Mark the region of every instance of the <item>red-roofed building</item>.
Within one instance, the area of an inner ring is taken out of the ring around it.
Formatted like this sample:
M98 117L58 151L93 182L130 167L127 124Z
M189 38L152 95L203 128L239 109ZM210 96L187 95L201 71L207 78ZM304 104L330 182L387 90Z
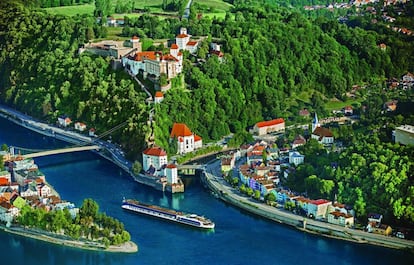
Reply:
M168 164L166 167L165 171L167 180L167 183L174 184L178 183L178 173L177 166L174 164Z
M90 128L89 131L89 136L94 137L95 135L96 130L94 128Z
M150 147L143 151L142 156L143 154L143 169L144 171L148 171L151 167L155 168L157 170L161 168L163 166L167 164L167 153L162 148L158 147Z
M4 178L0 178L0 186L8 186L10 182L9 183L8 179Z
M252 131L258 135L263 135L274 132L283 131L285 130L285 123L284 119L280 118L276 119L275 119L268 121L264 121L256 123Z
M85 124L81 122L76 122L75 125L75 129L82 132L82 131L86 130L86 124Z
M162 102L163 98L164 100L164 95L161 91L157 91L155 94L154 101L154 103L158 103Z
M345 106L343 110L345 116L346 115L353 115L353 110L352 106Z
M334 211L330 213L327 215L328 223L330 223L343 226L346 227L352 227L354 224L354 218L352 215L338 211Z
M172 139L176 139L177 141L177 153L181 154L190 152L194 151L194 150L202 147L202 139L200 136L193 134L186 124L182 123L174 123L171 131L170 138Z
M58 116L58 121L59 125L63 126L64 127L69 126L72 122L72 121L68 116L64 115L63 115L59 117Z
M139 48L136 53L131 53L127 56L122 57L122 65L129 70L132 74L137 75L141 71L143 72L144 78L148 75L152 75L158 78L162 74L166 74L169 79L175 77L182 72L182 54L179 53L178 45L174 44L170 50L170 54L163 54L162 52L154 51L143 51ZM140 41L139 40L131 40L134 41Z
M328 128L320 127L316 127L311 136L312 139L316 139L319 143L326 145L327 144L331 144L334 142L334 138L332 133Z
M332 203L333 202L323 199L319 199L317 200L312 200L308 202L308 216L312 217L316 219L322 219L326 218L327 212L329 207Z
M292 144L292 149L294 149L298 147L306 144L306 139L301 135L297 135L294 140Z
M193 54L197 51L198 45L199 44L198 41L190 40L191 35L187 34L187 29L185 28L180 28L180 35L179 33L176 37L176 44L172 44L175 45L178 47L178 50L187 50L191 53ZM170 47L173 48L173 46ZM174 47L175 50L175 46Z
M196 41L189 41L186 45L186 50L188 50L191 54L192 52L192 54L196 52L198 47L198 42Z

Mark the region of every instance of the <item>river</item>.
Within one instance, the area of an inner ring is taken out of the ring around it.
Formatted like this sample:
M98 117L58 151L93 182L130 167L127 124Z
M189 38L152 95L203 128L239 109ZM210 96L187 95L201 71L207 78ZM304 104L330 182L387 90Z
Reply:
M126 228L130 232L132 239L139 247L139 253L123 254L88 251L55 245L5 233L0 231L1 264L28 265L38 265L57 264L61 265L84 264L225 264L359 264L414 264L414 255L400 251L336 240L304 233L282 225L251 215L217 200L206 190L196 178L185 179L186 193L173 195L154 190L133 181L131 177L111 163L91 152L72 153L34 159L47 180L59 192L62 198L73 202L79 206L84 198L92 198L98 202L101 210L123 222ZM176 209L205 215L216 223L215 231L207 232L123 211L120 206L123 197L136 199L146 202ZM18 126L0 117L0 144L14 145L29 148L54 148L68 145L52 138L45 137Z

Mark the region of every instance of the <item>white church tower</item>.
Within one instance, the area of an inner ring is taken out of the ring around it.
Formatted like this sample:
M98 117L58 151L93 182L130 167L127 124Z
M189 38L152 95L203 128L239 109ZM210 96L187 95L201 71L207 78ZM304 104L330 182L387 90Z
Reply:
M320 127L319 121L317 115L315 111L315 115L314 118L312 122L312 133L314 132L317 127Z

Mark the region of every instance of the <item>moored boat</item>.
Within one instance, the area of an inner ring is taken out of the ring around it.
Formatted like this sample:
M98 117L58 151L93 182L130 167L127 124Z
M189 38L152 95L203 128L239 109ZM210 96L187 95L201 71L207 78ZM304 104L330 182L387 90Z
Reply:
M154 205L146 204L135 200L129 199L124 199L121 206L123 209L144 214L171 221L195 227L205 229L213 229L215 226L214 222L204 216L200 216L196 214L184 213Z

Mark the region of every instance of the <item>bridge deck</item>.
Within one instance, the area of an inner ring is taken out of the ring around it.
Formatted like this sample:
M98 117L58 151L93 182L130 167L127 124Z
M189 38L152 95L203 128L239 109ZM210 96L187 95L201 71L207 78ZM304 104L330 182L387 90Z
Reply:
M91 146L76 147L70 148L65 148L53 150L44 151L30 154L24 155L24 158L32 158L45 156L59 154L74 152L84 151L93 150L98 150L102 147L95 145Z

